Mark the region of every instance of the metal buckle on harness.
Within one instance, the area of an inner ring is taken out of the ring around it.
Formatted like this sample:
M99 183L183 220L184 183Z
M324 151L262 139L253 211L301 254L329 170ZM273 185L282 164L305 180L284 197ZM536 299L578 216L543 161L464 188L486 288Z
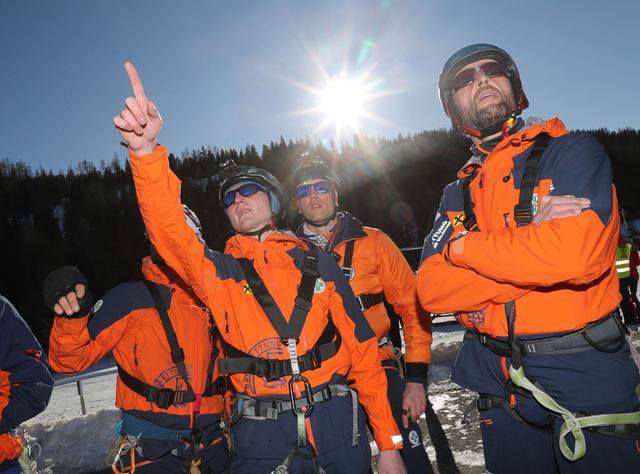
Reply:
M262 368L262 376L267 380L265 381L271 382L276 380L280 378L277 373L277 359L261 359L260 364Z
M363 313L369 308L367 307L366 307L361 296L361 295L356 296L356 297L358 301L360 308Z
M300 374L296 377L292 377L289 382L289 392L291 404L291 409L295 417L301 413L296 405L296 401L299 400L305 399L307 408L304 414L305 417L309 417L313 411L314 405L313 397L312 388L308 379ZM294 382L303 382L305 395L303 397L297 398L294 393Z
M353 278L354 272L353 268L349 267L342 267L342 271L346 278L350 280Z
M171 405L173 401L173 395L174 391L172 389L164 388L163 389L159 389L158 394L156 398L155 403L159 408L164 409L168 409Z
M514 206L514 219L519 226L525 224L532 219L532 210L530 205L526 206L522 206L518 204Z

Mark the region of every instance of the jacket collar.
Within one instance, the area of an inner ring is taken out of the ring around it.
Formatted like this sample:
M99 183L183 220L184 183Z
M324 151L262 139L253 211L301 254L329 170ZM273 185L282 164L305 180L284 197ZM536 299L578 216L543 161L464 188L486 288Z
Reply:
M568 133L568 131L560 119L556 117L546 121L540 119L535 117L530 117L525 120L519 118L514 126L506 137L499 137L479 145L473 145L470 149L472 156L458 172L458 177L461 178L467 177L484 164L485 160L493 153L503 149L510 145L515 146L519 145L524 142L533 141L536 137L542 133L546 133L553 137L557 137Z
M320 249L324 251L329 252L343 242L351 240L363 238L367 236L363 228L363 224L357 219L349 213L344 211L337 212L337 222L332 232L332 236L327 243L326 248ZM315 245L314 241L310 239L310 235L305 233L305 228L304 224L301 224L296 231L296 235L310 244Z
M304 250L308 247L289 230L278 230L261 241L241 234L236 234L227 240L224 253L232 256L236 258L242 258L255 259L254 257L263 253L266 248L274 249L281 248L286 252L294 248L299 247Z

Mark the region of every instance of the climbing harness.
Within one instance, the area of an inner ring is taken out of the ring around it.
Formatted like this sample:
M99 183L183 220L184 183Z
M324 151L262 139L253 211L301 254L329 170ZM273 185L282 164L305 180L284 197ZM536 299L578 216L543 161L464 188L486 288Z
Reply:
M510 407L509 413L521 419L515 410L515 389L524 390L553 415L563 420L559 433L559 448L564 457L571 461L576 461L586 455L586 445L583 429L589 429L603 434L640 440L640 411L625 413L590 415L571 412L559 404L543 390L540 384L527 378L522 363L522 356L529 354L554 354L585 351L593 348L605 352L617 352L623 348L625 340L625 331L615 314L610 314L598 321L589 324L580 330L564 335L531 340L523 340L516 337L515 332L516 308L515 300L504 304L508 326L508 341L498 340L477 332L469 331L465 334L465 339L475 339L501 357L510 358L512 362L508 368L510 400L507 405L505 401L498 399L502 407ZM549 134L541 134L535 140L526 159L524 173L520 188L519 201L514 208L514 219L518 227L529 224L533 221L532 199L540 159L550 140ZM464 226L469 232L478 230L477 221L474 214L469 187L476 171L462 181L465 215ZM484 410L499 405L497 400L481 396L477 403L482 404ZM568 445L566 438L570 432L574 439L573 451Z
M211 314L207 311L209 316L211 345L213 350L207 371L207 380L205 388L202 394L195 394L190 382L185 363L184 352L179 343L165 304L156 285L152 282L145 280L144 283L153 299L158 314L170 349L171 358L187 390L176 390L152 386L130 374L118 365L119 377L126 386L160 408L166 409L173 405L192 403L192 417L191 428L186 430L172 430L133 416L126 412L122 412L122 419L119 425L120 433L126 433L127 439L121 445L115 457L119 460L124 452L132 451L131 458L132 473L135 468L133 449L137 446L137 441L142 437L158 440L181 441L192 446L194 451L194 457L190 463L190 472L199 472L200 459L199 454L201 442L201 433L199 424L200 404L203 397L211 397L225 392L226 388L223 378L212 379L217 356L215 331ZM129 439L131 433L138 433L134 440ZM115 472L116 461L112 465Z
M303 373L321 366L322 362L332 357L337 353L341 343L341 338L329 316L327 325L313 347L302 355L298 354L297 343L311 307L315 284L318 277L318 252L316 248L304 252L301 267L302 276L291 316L287 322L284 316L265 286L250 260L242 258L237 260L241 267L252 293L279 336L282 345L286 347L289 358L284 360L254 357L222 341L226 358L220 361L221 374L242 373L249 373L271 381L289 376L289 400L268 400L252 398L238 393L236 412L240 415L255 419L268 419L275 420L283 413L290 411L296 417L297 435L296 442L284 460L273 472L277 474L287 473L293 459L305 450L309 452L314 469L317 474L326 474L317 461L317 454L312 444L307 439L306 419L312 414L315 404L329 399L335 395L341 396L347 393L356 394L345 384L330 384L315 391ZM358 404L354 402L354 409L357 413Z

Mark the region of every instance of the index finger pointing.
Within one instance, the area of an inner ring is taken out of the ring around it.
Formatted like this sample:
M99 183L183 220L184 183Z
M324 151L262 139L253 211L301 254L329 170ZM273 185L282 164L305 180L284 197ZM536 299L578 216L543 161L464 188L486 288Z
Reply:
M138 73L135 67L132 63L128 62L125 65L125 69L128 75L130 82L132 88L136 99L137 100L142 103L146 98L142 84Z

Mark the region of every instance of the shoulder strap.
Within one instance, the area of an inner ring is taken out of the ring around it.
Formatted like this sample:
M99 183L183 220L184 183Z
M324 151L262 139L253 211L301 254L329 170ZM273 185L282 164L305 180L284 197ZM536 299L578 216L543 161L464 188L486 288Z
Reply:
M355 240L351 240L346 243L345 248L345 252L344 257L341 268L346 277L350 279L353 272L352 265L353 252L355 243Z
M292 313L288 323L255 269L251 261L243 258L237 259L243 270L248 284L261 307L280 337L285 340L292 339L298 339L311 306L312 297L316 279L318 276L317 263L317 249L313 248L305 253L302 264L302 278L299 286Z
M474 210L474 205L471 198L470 191L470 185L477 173L477 169L474 169L471 174L462 179L462 184L463 188L464 210L464 218L463 225L467 231L474 231L478 229L477 221Z
M514 208L514 219L518 227L530 224L533 218L532 203L533 190L536 182L538 167L540 159L550 140L550 136L545 133L538 135L535 140L525 164L524 174L521 183L518 203Z
M188 376L184 362L184 353L178 342L177 337L172 325L165 305L155 284L147 280L143 280L146 286L153 299L154 303L162 324L170 348L172 360L185 383L188 392L194 393L189 381Z

